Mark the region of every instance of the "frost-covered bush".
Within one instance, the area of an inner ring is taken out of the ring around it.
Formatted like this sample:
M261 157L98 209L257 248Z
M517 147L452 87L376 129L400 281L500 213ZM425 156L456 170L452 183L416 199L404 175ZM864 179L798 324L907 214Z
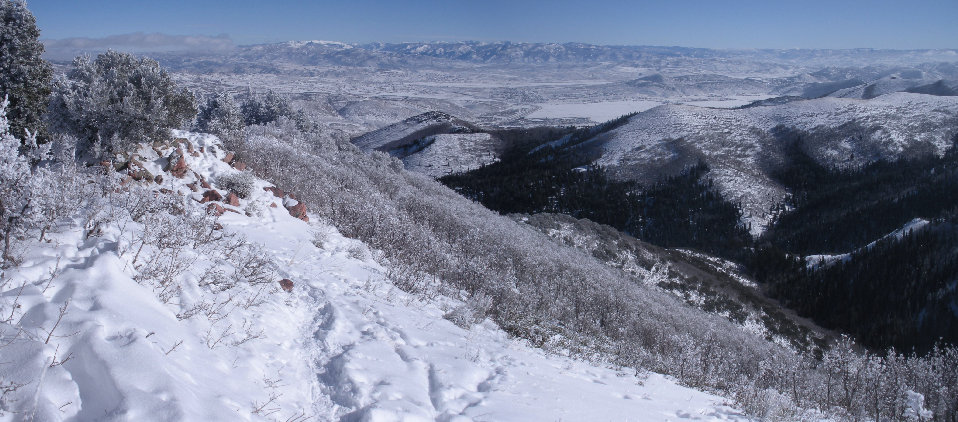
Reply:
M381 254L391 280L405 290L424 295L444 294L467 298L467 304L448 313L447 318L465 327L487 316L508 332L535 344L643 370L651 370L675 376L682 384L723 394L751 413L771 420L848 419L904 420L910 415L908 390L924 396L923 414L932 414L939 420L954 420L958 399L958 352L955 348L939 349L926 357L903 357L890 352L884 358L841 345L823 359L797 354L751 334L722 317L706 315L599 261L588 254L559 245L545 236L474 204L426 177L406 172L385 154L362 154L346 141L334 140L322 133L300 132L286 124L249 127L239 151L254 170L301 197L315 214L331 222L342 234L359 239ZM654 272L653 277L668 277L667 272Z
M199 107L196 120L196 130L200 132L215 134L228 143L232 141L237 137L241 135L240 131L245 127L245 123L244 118L235 104L231 95L224 92L207 97L206 102Z
M92 153L94 149L101 148L107 152L126 150L135 142L166 140L170 137L170 129L179 127L192 120L196 113L195 99L190 91L177 87L169 75L156 61L146 58L138 58L130 54L110 51L100 55L94 60L84 57L76 58L66 78L56 81L50 107L51 123L56 130L76 136L80 142L78 153Z
M300 130L305 130L309 123L305 116L302 112L294 110L288 99L283 97L271 90L262 95L258 95L248 91L246 99L242 103L240 108L245 121L246 125L263 125L275 122L282 119L287 119L295 123Z
M19 153L20 140L10 134L10 125L6 115L9 102L6 98L0 103L0 238L3 242L0 263L7 265L13 260L11 249L14 238L23 230L23 218L29 206L32 192L30 164L26 158Z
M254 190L254 176L247 172L236 172L221 176L216 179L216 184L222 189L233 192L241 198L248 198Z
M0 5L0 97L7 96L10 106L7 117L10 127L10 133L21 139L26 139L28 131L43 141L47 140L42 117L47 108L52 72L51 66L41 58L45 48L39 40L40 32L37 27L35 19L23 0L1 0Z
M0 104L0 268L16 262L15 250L19 241L36 235L42 241L46 232L52 228L62 219L74 214L80 203L84 201L89 187L81 184L77 169L71 157L69 161L57 162L52 160L50 143L38 146L34 133L23 141L10 134L10 124L6 117L9 103L5 98Z

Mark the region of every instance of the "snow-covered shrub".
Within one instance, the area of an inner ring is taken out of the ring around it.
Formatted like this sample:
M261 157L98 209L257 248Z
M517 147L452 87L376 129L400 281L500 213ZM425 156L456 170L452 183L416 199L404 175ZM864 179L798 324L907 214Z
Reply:
M222 189L233 192L241 198L248 198L253 191L254 187L254 179L253 175L247 172L236 172L221 176L216 179L216 184Z
M248 91L246 99L243 102L240 107L246 125L263 125L275 122L282 119L286 119L294 123L300 130L304 130L308 127L309 123L304 114L293 109L288 99L283 97L271 90L262 95L258 95Z
M23 218L29 206L31 193L31 176L30 166L26 158L19 154L20 141L9 133L10 127L6 114L9 101L5 98L0 104L0 238L3 242L0 261L5 265L12 261L11 246L14 237L18 236L23 227Z
M367 243L387 269L387 277L399 288L425 297L441 293L482 303L486 297L492 305L484 312L476 312L467 305L451 311L446 317L463 325L483 314L506 331L529 342L579 356L672 375L685 385L724 394L752 414L780 420L847 419L904 420L908 388L925 396L925 408L944 421L955 412L958 396L958 353L955 348L942 349L926 357L875 356L844 345L823 361L788 350L747 332L724 317L704 314L601 262L589 254L559 245L540 233L472 203L430 179L394 168L394 161L382 154L363 154L350 144L319 133L298 131L294 126L277 122L248 128L238 151L253 170L300 197L315 215L332 223L343 234ZM660 279L670 277L664 265L648 275Z
M67 77L56 82L50 106L51 123L56 130L76 136L80 140L79 153L89 153L98 147L108 151L125 151L135 142L168 140L170 128L176 128L192 120L196 113L195 100L192 92L177 87L169 75L156 61L146 58L137 58L131 54L109 51L100 55L94 60L84 57L76 58Z
M454 308L443 316L444 318L463 328L470 328L474 325L482 322L493 305L492 298L481 294L472 297L466 302Z
M40 32L37 28L35 18L27 8L26 2L21 0L5 0L0 3L0 39L2 43L0 50L0 96L6 95L10 104L7 117L10 127L10 133L19 138L23 139L27 137L27 131L45 141L46 135L42 117L46 110L52 74L52 66L41 58L45 48L39 40Z
M206 102L200 106L197 115L195 127L198 132L216 134L227 145L235 144L237 138L242 136L242 130L245 126L245 121L243 116L235 104L231 95L225 92L207 97Z
M239 130L244 127L244 118L235 104L231 95L224 92L207 97L206 102L199 107L196 119L196 128L199 132L218 134Z

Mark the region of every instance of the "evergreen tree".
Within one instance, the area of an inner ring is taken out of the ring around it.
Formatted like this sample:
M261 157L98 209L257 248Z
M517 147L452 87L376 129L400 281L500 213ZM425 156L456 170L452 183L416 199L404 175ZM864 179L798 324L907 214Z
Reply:
M36 25L35 18L27 8L24 0L0 0L0 97L6 96L10 104L8 114L10 133L21 139L28 139L27 130L42 141L47 137L42 117L46 110L49 96L52 67L41 58L45 48L39 41L40 32Z
M218 134L222 134L242 129L244 126L244 118L240 113L233 101L232 96L227 93L221 93L207 98L205 104L200 106L197 117L196 128L202 132Z
M97 144L109 151L123 150L131 143L138 142L163 140L169 137L169 130L178 127L191 120L196 114L195 100L192 92L177 87L169 75L156 61L146 58L137 58L130 54L111 51L100 55L94 60L84 57L76 58L66 80L58 82L51 103L51 119L57 129L77 136L81 142L77 152L91 152Z

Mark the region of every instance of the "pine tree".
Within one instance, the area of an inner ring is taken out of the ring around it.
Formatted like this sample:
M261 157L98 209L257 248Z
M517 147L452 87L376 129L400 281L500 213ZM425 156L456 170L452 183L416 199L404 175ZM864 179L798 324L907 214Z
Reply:
M46 132L42 119L47 108L52 72L51 66L41 58L45 48L39 41L40 32L36 25L36 21L23 0L0 0L0 97L5 95L9 100L10 106L7 117L10 125L10 133L21 139L28 139L27 131L36 135L42 141L46 139Z

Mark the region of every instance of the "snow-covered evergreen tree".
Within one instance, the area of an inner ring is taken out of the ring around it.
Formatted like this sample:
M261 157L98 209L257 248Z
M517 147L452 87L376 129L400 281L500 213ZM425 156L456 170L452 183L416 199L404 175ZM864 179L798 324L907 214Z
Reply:
M8 98L4 98L0 103L0 238L2 242L0 246L0 267L5 266L12 258L10 254L12 238L17 235L18 228L22 225L22 216L29 205L31 180L29 163L25 157L19 154L20 141L10 133L11 125L6 116L9 104Z
M42 120L42 116L46 110L49 96L52 71L51 66L41 58L45 48L39 41L39 31L34 17L23 0L0 0L0 96L8 96L10 107L7 118L10 126L10 134L26 139L28 130L42 140L46 139L46 132Z
M195 98L191 92L177 87L169 75L156 61L146 58L138 58L130 54L110 51L100 55L94 60L84 57L77 57L66 79L57 82L51 104L51 119L58 130L76 135L81 141L79 153L90 152L98 142L108 151L124 150L130 143L168 139L170 129L179 127L196 116Z
M244 126L244 119L233 101L232 96L225 92L218 94L209 96L204 104L200 106L197 117L196 128L201 132L219 134L227 133L232 131L241 130Z
M293 121L300 130L306 130L309 125L308 118L300 111L295 111L291 105L288 99L283 97L271 90L262 95L258 95L248 92L246 98L241 105L240 109L245 120L246 125L263 125L274 122L283 118Z

